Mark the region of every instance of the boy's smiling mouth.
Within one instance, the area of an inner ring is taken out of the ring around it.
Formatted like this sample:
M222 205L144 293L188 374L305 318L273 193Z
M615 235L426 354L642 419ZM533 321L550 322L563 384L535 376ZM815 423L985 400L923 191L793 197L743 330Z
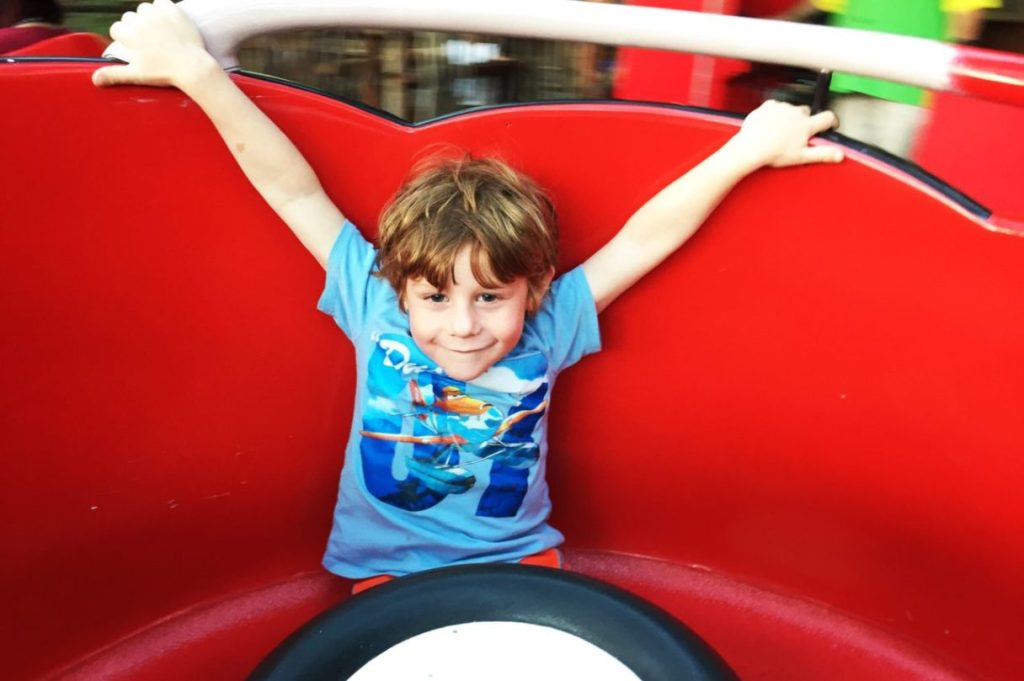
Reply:
M450 352L461 354L471 354L485 351L492 347L495 344L490 344L475 348L467 348L467 349L442 346L442 348Z

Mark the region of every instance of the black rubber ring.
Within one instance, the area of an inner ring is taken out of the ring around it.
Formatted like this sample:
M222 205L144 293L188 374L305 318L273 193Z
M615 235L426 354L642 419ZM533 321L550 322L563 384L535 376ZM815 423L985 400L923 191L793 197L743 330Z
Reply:
M707 643L669 614L648 602L611 585L570 572L540 567L501 564L450 567L405 577L371 589L317 616L272 651L250 676L251 681L346 679L383 651L415 635L448 626L478 621L522 622L551 627L579 637L610 653L644 681L737 681L738 677Z

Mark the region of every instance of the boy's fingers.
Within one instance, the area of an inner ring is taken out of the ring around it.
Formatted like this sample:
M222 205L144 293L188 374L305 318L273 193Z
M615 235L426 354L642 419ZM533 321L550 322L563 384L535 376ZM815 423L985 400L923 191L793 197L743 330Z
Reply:
M802 152L799 159L799 163L803 164L816 163L837 163L843 160L844 156L842 150L836 147L823 145L816 145L805 148Z
M817 133L825 131L834 128L838 126L838 119L834 112L830 111L823 111L813 115L809 119L812 125L812 129Z
M117 21L112 24L109 30L109 35L114 41L123 42L126 34L128 32L126 24L121 21Z
M102 67L93 72L91 80L95 86L102 87L114 84L114 79L116 76L111 76L111 72L121 67L115 66L111 66L109 67Z
M124 65L102 67L92 74L92 81L95 86L103 87L124 84L130 84L134 82L137 76L135 71L130 64Z

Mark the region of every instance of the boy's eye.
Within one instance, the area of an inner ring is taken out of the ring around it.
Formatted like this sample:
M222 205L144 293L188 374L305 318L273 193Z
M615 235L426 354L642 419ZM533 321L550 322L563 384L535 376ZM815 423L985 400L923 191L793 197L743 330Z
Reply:
M488 303L497 301L499 298L497 294L491 293L481 293L479 299L483 302Z
M427 296L426 297L427 300L433 303L442 303L446 301L447 297L442 293L434 293Z

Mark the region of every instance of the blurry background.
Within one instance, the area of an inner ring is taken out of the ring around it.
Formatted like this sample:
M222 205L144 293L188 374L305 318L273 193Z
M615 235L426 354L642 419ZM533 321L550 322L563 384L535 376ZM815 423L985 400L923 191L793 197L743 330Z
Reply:
M238 55L243 68L293 81L380 108L409 121L418 121L476 106L510 102L614 97L705 106L745 112L768 96L802 102L810 96L814 75L800 70L730 60L625 48L488 36L421 32L304 30L265 36L247 42ZM630 0L626 3L755 16L780 16L800 3L795 0ZM980 44L1010 51L1024 51L1024 0L1004 0L1002 9L988 11ZM110 24L138 3L107 0L65 0L67 27L105 35ZM806 21L824 21L824 12L802 17Z
M239 54L241 68L290 80L383 109L406 120L419 121L475 106L521 101L610 97L615 53L614 47L506 38L498 36L458 35L425 32L301 30L259 37L244 44ZM105 35L111 23L138 3L106 0L65 0L67 27Z
M469 108L515 102L601 98L673 103L745 113L769 97L802 104L811 103L816 73L802 69L691 54L479 35L371 30L345 31L305 30L262 36L243 45L239 56L243 68L309 86L417 122ZM833 82L833 96L828 106L840 113L840 130L865 152L905 158L996 212L1024 219L1024 195L1018 188L1024 162L1024 108L945 93L892 93L876 80L855 82L841 73ZM549 0L611 2L828 24L946 40L1015 52L1024 52L1024 0ZM137 3L114 0L65 0L65 28L105 35L111 23ZM53 0L0 0L4 8ZM35 55L82 53L49 52L45 45L36 49ZM94 42L86 46L97 53L103 49Z

